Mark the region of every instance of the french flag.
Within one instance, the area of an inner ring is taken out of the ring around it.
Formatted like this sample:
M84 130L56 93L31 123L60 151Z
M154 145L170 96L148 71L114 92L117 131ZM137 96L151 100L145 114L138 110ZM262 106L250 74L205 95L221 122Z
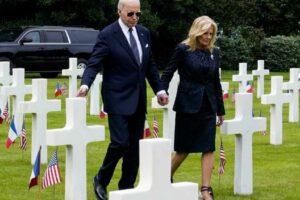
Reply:
M145 119L144 130L144 138L146 138L150 136L151 134L149 126L147 119Z
M247 81L247 85L246 89L247 93L253 93L253 89L252 85L248 82Z
M14 116L13 119L12 119L9 131L8 136L6 143L6 148L8 149L14 141L18 136L16 128L14 121Z
M4 123L3 122L4 117L5 118L2 114L2 111L0 107L0 124Z
M58 82L57 81L55 93L55 97L62 95L62 92L60 87L60 83Z
M229 94L228 91L224 91L223 94L223 98L224 100L229 98Z
M35 161L33 169L31 175L29 182L29 189L34 186L37 185L38 185L38 177L40 173L40 155L41 147L40 147Z
M104 110L103 104L102 103L102 107L99 115L100 119L104 119L105 118L107 114Z

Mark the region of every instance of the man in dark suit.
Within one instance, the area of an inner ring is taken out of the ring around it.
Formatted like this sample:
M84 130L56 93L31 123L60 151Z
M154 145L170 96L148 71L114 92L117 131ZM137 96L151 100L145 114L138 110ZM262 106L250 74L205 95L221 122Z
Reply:
M122 175L119 181L119 189L133 188L137 175L139 163L139 141L142 137L143 133L146 109L146 84L145 77L149 81L150 85L157 96L159 104L164 105L168 103L168 97L161 84L158 71L152 57L150 39L150 33L148 29L137 24L141 14L139 0L119 0L118 7L119 20L109 25L100 31L91 57L84 72L79 90L77 96L86 96L90 87L94 80L98 72L102 69L103 73L102 96L105 111L108 113L108 119L110 134L110 143L102 165L98 173L94 178L94 190L97 199L106 200L106 188L112 177L116 166L120 158L123 158L122 169Z

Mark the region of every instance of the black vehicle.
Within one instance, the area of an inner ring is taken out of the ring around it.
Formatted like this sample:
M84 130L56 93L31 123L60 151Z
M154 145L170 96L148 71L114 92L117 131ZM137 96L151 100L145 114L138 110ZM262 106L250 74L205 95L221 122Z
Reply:
M61 70L69 67L69 57L77 57L78 61L77 68L85 68L85 67L90 56L98 34L97 30L90 28L71 27L51 26L42 26L38 27L32 27L8 29L0 29L0 61L10 61L10 68L24 68L26 72L37 72L41 74L41 76L47 78L56 77Z

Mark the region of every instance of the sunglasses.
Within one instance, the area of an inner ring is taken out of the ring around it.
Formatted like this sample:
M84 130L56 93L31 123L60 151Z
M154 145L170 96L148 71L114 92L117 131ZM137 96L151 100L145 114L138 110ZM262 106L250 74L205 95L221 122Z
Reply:
M131 12L127 13L127 16L130 17L132 17L135 13L136 17L139 17L143 14L140 12Z

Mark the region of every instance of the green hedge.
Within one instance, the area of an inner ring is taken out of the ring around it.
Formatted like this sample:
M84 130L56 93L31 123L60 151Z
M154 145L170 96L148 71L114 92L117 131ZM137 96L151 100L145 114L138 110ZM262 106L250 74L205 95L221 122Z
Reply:
M262 58L265 59L266 67L270 69L272 71L289 71L289 68L293 68L300 67L300 37L298 36L296 37L292 36L288 37L284 36L273 36L275 37L266 38L262 41L261 45L262 53Z
M248 63L251 62L251 51L248 47L246 40L243 38L232 38L225 36L223 36L223 37L218 40L220 40L218 46L220 47L221 53L221 68L223 69L238 70L238 66L240 62L244 62Z
M221 50L221 68L223 69L238 70L238 64L245 61L248 65L248 69L255 69L257 68L256 64L258 59L261 59L261 54L260 41L264 38L264 34L263 30L259 29L255 29L254 27L237 27L233 33L229 36L222 35L218 37L217 44Z
M235 32L231 33L231 36L222 35L218 37L217 44L221 50L221 68L223 69L238 70L238 64L241 62L246 62L248 65L248 69L257 69L257 59L264 59L266 67L267 68L274 72L277 71L289 71L289 67L290 68L300 67L300 36L275 36L266 38L262 30L251 27L238 27Z

